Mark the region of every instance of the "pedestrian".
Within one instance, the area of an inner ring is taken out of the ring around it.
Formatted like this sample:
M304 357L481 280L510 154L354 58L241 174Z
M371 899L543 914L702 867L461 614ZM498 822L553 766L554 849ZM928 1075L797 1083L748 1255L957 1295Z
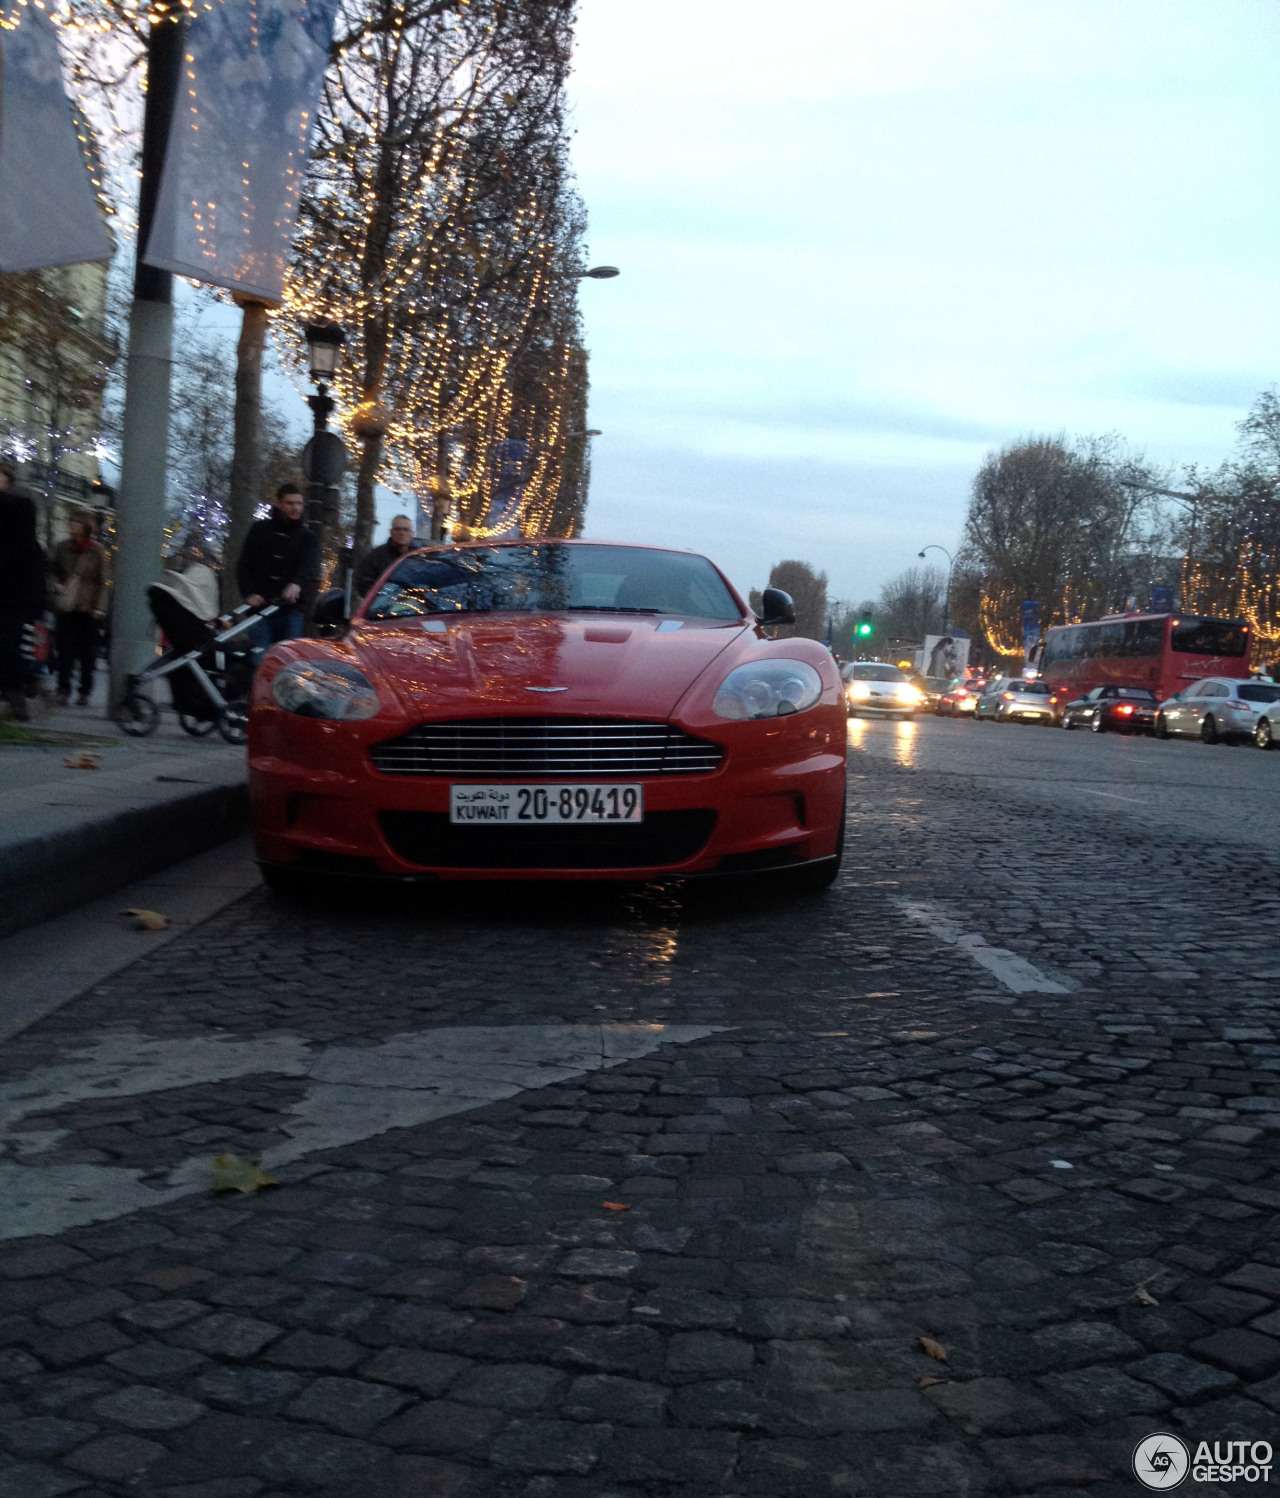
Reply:
M93 519L83 514L69 520L69 537L56 546L51 564L58 662L58 700L64 706L70 699L74 670L79 665L78 706L87 706L91 693L101 626L106 614L111 562L105 548L94 539Z
M294 483L284 483L278 489L268 517L255 522L248 530L237 565L237 584L244 599L253 609L275 604L278 612L254 624L250 636L258 658L273 644L302 636L306 609L314 597L320 580L321 560L318 538L303 525L303 491Z
M43 613L45 598L44 556L37 540L35 501L17 485L15 471L9 463L0 461L0 690L9 705L12 718L28 722L31 715L27 700L29 671L23 648L25 629Z
M410 551L427 544L414 536L413 522L408 515L400 514L392 518L388 541L370 551L355 570L355 592L358 598L363 599L380 577L392 564Z

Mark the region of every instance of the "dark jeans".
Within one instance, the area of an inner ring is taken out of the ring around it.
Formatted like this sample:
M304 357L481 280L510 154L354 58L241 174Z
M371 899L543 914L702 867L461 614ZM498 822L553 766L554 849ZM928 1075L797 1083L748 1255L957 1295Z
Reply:
M80 694L87 697L91 690L97 652L99 624L92 614L85 612L68 612L57 615L58 690L66 695L70 693L75 664L79 663Z
M28 677L28 670L22 654L23 629L31 614L30 608L0 607L0 692L10 692L24 688Z
M304 626L304 614L302 610L280 607L275 614L255 622L248 633L256 663L273 644L301 637Z

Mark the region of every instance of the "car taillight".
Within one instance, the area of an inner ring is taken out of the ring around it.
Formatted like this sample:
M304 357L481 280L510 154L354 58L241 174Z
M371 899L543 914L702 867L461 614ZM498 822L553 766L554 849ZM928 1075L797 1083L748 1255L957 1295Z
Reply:
M1229 700L1226 705L1229 709L1248 711L1250 710L1250 705L1242 701Z
M1134 711L1134 707L1131 705L1126 704L1118 706L1117 710L1120 714L1127 715L1131 715Z
M1002 694L1003 699L1007 701L1014 701L1014 694L1010 692L1006 692Z

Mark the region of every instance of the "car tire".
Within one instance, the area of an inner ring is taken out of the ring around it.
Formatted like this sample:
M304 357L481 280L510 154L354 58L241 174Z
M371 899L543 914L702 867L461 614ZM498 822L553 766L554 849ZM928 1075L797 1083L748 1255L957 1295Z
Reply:
M1158 739L1163 740L1167 740L1171 737L1165 716L1160 713L1157 717L1153 735Z
M1094 733L1101 733L1105 731L1105 723L1101 711L1099 710L1094 712L1090 724L1090 730Z
M315 890L315 880L313 876L289 866L276 864L260 864L259 869L263 882L273 895L287 899L300 898Z
M782 876L792 892L800 894L817 894L833 886L839 874L844 850L847 819L847 804L842 810L838 831L836 849L834 856L814 866L787 873Z
M1262 750L1270 750L1274 748L1274 735L1272 726L1269 720L1265 718L1261 718L1255 727L1253 736L1255 745Z
M1074 729L1075 725L1074 720L1064 713L1061 723L1062 730L1070 731Z
M1216 724L1212 715L1206 715L1201 724L1200 737L1203 743L1212 745L1220 742Z

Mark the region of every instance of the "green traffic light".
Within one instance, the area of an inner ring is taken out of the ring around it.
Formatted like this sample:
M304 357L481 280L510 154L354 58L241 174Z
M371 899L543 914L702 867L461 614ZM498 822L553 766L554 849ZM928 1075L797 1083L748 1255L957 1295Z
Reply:
M873 624L867 620L862 620L857 627L857 633L859 637L867 638L872 635L874 628Z

